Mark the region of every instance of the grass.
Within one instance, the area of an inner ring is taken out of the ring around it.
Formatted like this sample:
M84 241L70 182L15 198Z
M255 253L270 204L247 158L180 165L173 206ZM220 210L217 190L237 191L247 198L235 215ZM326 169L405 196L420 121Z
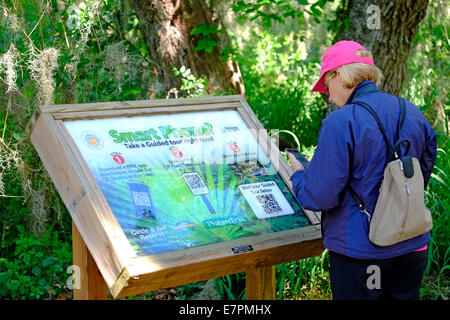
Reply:
M443 299L447 300L449 297L449 288L450 280L449 276L450 244L449 224L450 220L450 200L448 196L450 189L448 174L450 171L450 160L448 154L450 148L448 138L448 128L446 133L440 136L438 142L439 148L435 167L427 189L425 194L426 204L431 210L433 219L433 228L431 232L431 238L428 251L428 261L421 290L421 298L426 299Z
M282 300L307 300L311 299L320 300L326 300L331 299L331 288L329 282L328 265L329 267L328 252L329 251L325 250L320 256L291 262L283 264L277 265L277 299Z

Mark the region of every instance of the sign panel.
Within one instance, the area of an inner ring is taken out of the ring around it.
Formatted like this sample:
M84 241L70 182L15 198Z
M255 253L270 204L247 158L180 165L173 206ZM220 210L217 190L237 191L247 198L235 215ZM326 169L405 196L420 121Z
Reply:
M287 186L237 111L233 110L224 110L144 116L122 117L86 120L65 120L64 124L90 169L111 209L137 255L148 255L210 244L307 226L311 224L298 204Z

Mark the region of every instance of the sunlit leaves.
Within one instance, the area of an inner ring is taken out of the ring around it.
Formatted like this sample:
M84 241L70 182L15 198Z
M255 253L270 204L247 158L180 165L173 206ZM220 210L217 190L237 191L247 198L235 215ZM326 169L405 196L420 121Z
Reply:
M327 2L331 2L334 0L320 0L316 1L300 0L292 0L288 1L284 0L259 0L255 1L243 0L234 0L232 7L233 11L238 14L237 23L243 24L248 20L252 21L257 20L266 28L270 28L274 22L282 24L285 24L286 18L303 19L306 12L308 14L318 21L323 13L323 10Z

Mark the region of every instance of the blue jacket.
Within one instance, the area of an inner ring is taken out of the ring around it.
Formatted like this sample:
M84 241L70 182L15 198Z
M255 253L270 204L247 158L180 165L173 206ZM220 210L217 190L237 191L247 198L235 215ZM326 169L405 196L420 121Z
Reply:
M373 81L364 81L357 85L346 104L323 120L315 153L307 170L297 170L291 178L294 192L298 202L303 208L315 211L322 211L322 229L324 246L330 250L353 258L364 259L383 259L397 256L411 252L426 245L430 237L429 233L386 247L375 246L368 238L369 224L367 217L359 210L346 185L350 184L366 205L371 214L374 210L385 168L388 161L388 149L382 134L373 116L361 106L351 103L355 100L366 102L374 109L381 120L392 145L398 136L399 105L396 97L378 90ZM406 100L406 116L401 132L401 136L409 139L411 146L408 154L419 159L426 187L430 178L437 154L436 133L417 107Z

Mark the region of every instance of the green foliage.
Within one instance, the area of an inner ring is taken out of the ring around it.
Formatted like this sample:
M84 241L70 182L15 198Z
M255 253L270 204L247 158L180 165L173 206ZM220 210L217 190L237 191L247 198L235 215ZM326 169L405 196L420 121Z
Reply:
M137 15L119 1L110 0L64 1L62 7L55 1L14 0L8 1L2 0L1 4L0 33L4 40L0 42L0 106L0 162L0 296L4 298L19 299L53 298L63 292L66 278L65 269L71 260L70 236L71 232L71 218L30 142L28 124L38 104L42 102L41 98L49 99L53 103L75 103L120 100L147 99L154 77L147 51L139 31ZM56 57L56 69L51 68L46 58ZM13 54L5 61L5 55L10 50ZM57 53L50 57L49 52Z
M323 116L324 103L321 97L315 93L309 92L316 79L316 73L321 67L317 64L306 60L306 46L292 33L276 36L265 32L251 33L253 43L248 45L239 56L243 76L249 103L262 123L267 128L292 131L305 146L315 145Z
M185 67L186 66L182 66L179 70L175 68L173 69L175 76L181 76L182 84L180 88L183 97L198 97L206 95L207 86L207 80L202 78L196 78L192 73L190 69Z
M234 0L232 7L233 11L238 14L237 23L244 24L247 20L254 21L260 21L263 27L267 29L271 27L273 22L285 24L288 17L289 18L298 19L301 23L305 23L305 13L314 17L317 23L319 21L327 2L332 2L335 0L319 0L310 4L308 0L292 0L288 1L282 0L256 0L258 1Z
M450 250L450 236L448 229L450 222L450 201L448 195L450 191L449 179L450 165L449 155L450 151L449 131L450 107L450 100L448 94L450 43L446 30L450 19L446 13L448 5L443 0L430 2L427 9L427 15L420 24L414 40L414 46L408 59L408 81L405 85L403 95L419 107L423 113L433 126L438 136L438 151L435 166L428 186L425 191L425 199L427 207L431 209L433 220L433 227L428 252L428 262L425 274L425 279L421 289L421 297L428 299L448 299Z
M425 199L427 207L431 210L433 219L433 228L431 231L431 238L428 250L428 260L427 267L425 271L425 279L434 279L426 281L421 291L422 296L431 298L436 297L443 298L448 297L448 289L450 282L449 276L450 262L450 235L447 228L450 224L450 200L448 196L450 192L449 176L450 168L450 159L449 155L450 149L450 144L448 140L448 128L447 133L439 137L438 142L439 147L436 163L428 186L425 192Z
M191 36L199 35L200 37L196 46L193 51L204 51L208 53L211 53L214 47L217 47L217 42L214 35L220 33L224 31L218 29L218 26L214 25L211 26L206 24L202 24L197 27L193 29L190 34Z
M245 273L238 273L234 274L225 276L215 279L216 283L217 290L221 299L228 300L240 300L245 299L245 292L246 294L245 285Z
M218 47L217 36L224 32L216 25L212 25L202 24L191 30L190 36L194 36L194 38L197 43L194 49L194 51L198 52L203 51L207 53L211 54L214 48ZM230 45L226 45L222 50L220 57L220 60L224 62L235 57L236 49Z
M447 31L450 19L446 13L448 9L444 1L434 1L429 3L426 16L420 24L413 43L414 46L408 59L408 80L405 84L403 95L408 98L417 105L429 120L440 133L445 132L445 117L450 116L450 99L448 95L450 44Z
M226 62L226 61L231 59L235 59L237 50L231 46L230 45L226 45L222 51L222 53L221 58L220 56L221 61Z
M319 256L278 265L276 270L277 286L277 299L281 300L286 299L331 299L331 288L329 282L328 268L329 262L328 255L328 251L324 249L324 252Z
M71 247L70 243L59 240L58 234L50 229L41 238L28 234L22 226L17 226L18 231L18 235L15 241L15 249L14 253L10 259L4 258L0 258L0 297L4 299L51 299L56 297L60 294L69 292L64 286L69 276L66 272L66 268L70 265L72 260Z

